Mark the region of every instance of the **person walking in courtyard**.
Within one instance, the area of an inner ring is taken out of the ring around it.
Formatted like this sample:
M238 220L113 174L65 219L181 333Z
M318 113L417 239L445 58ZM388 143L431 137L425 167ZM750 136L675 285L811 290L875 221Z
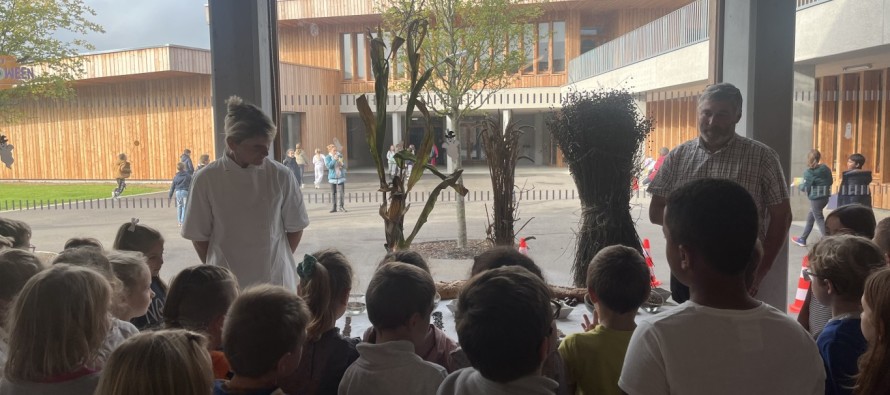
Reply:
M286 152L286 156L282 163L285 167L291 170L299 184L300 184L300 175L301 171L296 161L294 149L288 149Z
M325 155L321 153L321 149L315 148L315 154L312 160L314 167L314 183L315 189L320 189L320 186L323 180L326 167L325 162Z
M301 144L297 143L295 146L294 156L298 169L297 176L297 180L300 188L304 187L303 186L303 178L305 166L308 162L308 159L304 151L301 147Z
M169 194L168 199L172 199L175 195L176 201L178 226L181 227L185 217L186 206L189 194L189 190L192 180L192 175L187 171L185 162L179 162L177 165L177 172L173 179Z
M338 187L340 192L339 199L339 203L340 211L345 212L344 202L346 175L346 170L342 155L334 144L327 145L329 151L329 155L325 157L325 164L329 172L328 179L332 189L332 202L333 206L330 212L333 213L337 211L337 203Z
M391 145L389 150L386 155L388 166L388 172L390 175L391 179L395 177L397 170L397 163L395 159L396 149L396 145Z
M309 222L302 196L292 172L282 164L268 158L270 148L277 131L271 119L253 104L244 103L240 97L233 96L227 100L227 114L225 118L226 154L195 175L187 205L186 214L181 233L183 237L192 241L198 256L202 262L228 268L237 278L242 288L252 284L269 283L296 291L295 261L293 255Z
M808 193L808 197L811 205L811 209L808 213L805 227L803 233L798 237L791 240L799 246L806 247L808 237L813 228L814 223L817 225L821 233L822 237L826 237L825 222L823 211L828 203L833 182L831 171L826 165L821 163L821 155L820 151L816 149L812 149L807 155L808 166L803 175L803 183L799 186L800 190Z
M871 196L869 186L872 181L872 171L862 169L867 159L862 154L856 153L850 156L847 161L847 170L842 173L842 178L839 191L837 205L839 207L850 204L858 203L868 207L872 207Z
M186 148L183 153L180 157L180 162L184 164L186 172L190 175L194 174L195 168L193 162L191 158L191 149Z
M123 192L126 187L126 184L125 180L131 176L132 172L131 165L125 153L118 154L118 160L116 164L116 177L117 186L112 193L112 198L118 198Z
M757 295L759 290L765 290L757 297L774 306L784 307L787 298L778 285L787 281L778 271L770 271L775 260L785 243L792 220L788 189L778 155L775 150L762 143L736 134L735 128L742 116L742 95L738 88L726 82L707 86L700 96L698 102L698 119L699 136L680 145L669 153L647 190L652 196L649 209L649 216L652 223L662 225L666 198L675 190L692 181L707 178L727 179L739 183L754 197L760 221L759 237L763 244L764 253L760 262L753 270L753 282L750 289L752 295ZM689 288L671 275L671 290L675 301L681 303L689 299ZM760 286L766 277L768 287Z

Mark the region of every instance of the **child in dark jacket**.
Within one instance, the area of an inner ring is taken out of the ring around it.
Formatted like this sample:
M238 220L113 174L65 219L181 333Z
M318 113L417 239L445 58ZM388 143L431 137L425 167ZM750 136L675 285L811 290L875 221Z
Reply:
M192 176L188 171L186 163L180 161L177 165L177 172L173 179L169 194L168 199L173 198L175 193L176 201L178 225L181 227L184 220L186 205L189 193L190 185L192 180Z

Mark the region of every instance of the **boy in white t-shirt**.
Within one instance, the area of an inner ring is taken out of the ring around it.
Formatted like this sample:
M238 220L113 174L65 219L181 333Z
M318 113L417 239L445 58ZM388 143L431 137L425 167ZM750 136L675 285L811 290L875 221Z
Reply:
M663 230L666 240L666 254L672 272L678 280L690 287L690 300L673 309L641 322L632 336L618 385L628 395L647 394L824 394L825 373L817 347L806 331L782 312L750 296L746 284L746 268L752 255L758 234L758 218L756 206L749 193L738 184L728 180L705 179L691 182L673 192L667 200Z
M417 267L399 262L393 262L380 266L369 283L366 295L368 317L376 331L376 343L359 343L356 347L360 357L344 372L338 391L339 395L372 395L405 394L434 395L446 374L446 368L424 360L415 353L415 346L423 344L429 328L431 314L434 307L435 285L429 273Z

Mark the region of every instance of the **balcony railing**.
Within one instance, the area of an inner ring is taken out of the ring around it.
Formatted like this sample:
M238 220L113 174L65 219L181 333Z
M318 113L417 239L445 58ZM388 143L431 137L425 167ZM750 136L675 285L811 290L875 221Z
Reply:
M796 0L797 8L798 10L816 5L827 2L832 0Z
M570 61L569 69L569 83L577 82L592 77L688 46L708 40L709 36L709 0L697 0L658 19L589 51Z

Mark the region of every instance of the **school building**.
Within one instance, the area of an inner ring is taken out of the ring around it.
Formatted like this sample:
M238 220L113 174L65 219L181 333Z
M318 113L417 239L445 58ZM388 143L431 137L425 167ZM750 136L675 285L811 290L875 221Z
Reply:
M542 4L544 14L526 29L531 37L516 38L528 60L511 85L482 104L481 110L534 128L521 139L522 154L536 165L561 165L561 157L545 126L546 119L560 104L561 95L571 90L624 87L638 94L640 107L657 122L646 149L651 157L661 146L672 147L697 135L696 96L715 76L714 58L731 59L733 53L748 54L747 62L762 54L754 49L721 46L715 35L737 35L733 0L551 0ZM191 148L195 160L199 154L221 155L215 144L210 50L171 45L85 54L88 70L74 85L78 96L69 100L38 100L23 103L27 120L1 129L15 147L13 169L0 168L0 178L30 180L61 179L110 179L116 154L126 152L132 160L135 180L169 180L183 148ZM777 0L795 3L794 87L793 100L794 121L791 130L767 131L792 135L790 178L802 173L806 152L814 146L822 151L824 161L836 171L842 170L847 155L861 151L868 159L866 167L875 172L876 207L890 207L883 177L890 170L887 84L890 59L890 14L883 0ZM290 148L299 141L308 152L337 140L342 143L352 168L372 165L355 101L362 94L374 94L366 32L381 22L374 0L280 0L276 2L281 146ZM485 163L475 117L467 117L456 129L461 141L460 154L465 164ZM408 143L419 143L421 125L404 117L404 99L395 92L388 101L389 127L386 144L393 143L391 129L412 125ZM734 81L745 93L758 81ZM436 132L441 145L445 121L437 120ZM755 123L757 114L745 114L742 122Z

